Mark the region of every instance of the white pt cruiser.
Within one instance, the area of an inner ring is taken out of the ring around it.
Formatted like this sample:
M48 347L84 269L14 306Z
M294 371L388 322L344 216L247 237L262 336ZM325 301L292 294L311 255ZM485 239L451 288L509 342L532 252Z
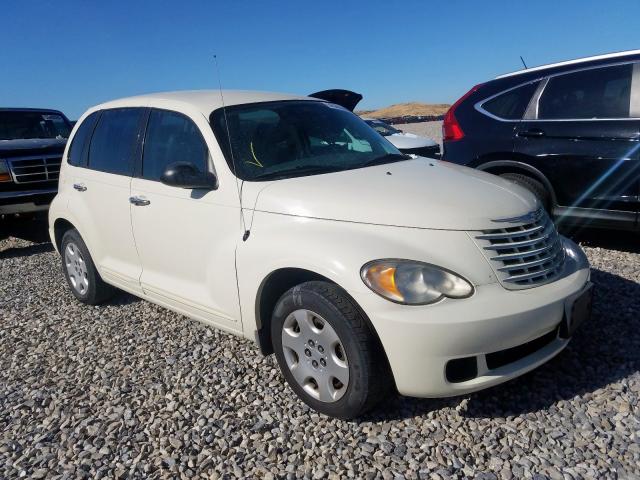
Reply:
M64 274L74 295L83 303L99 304L121 289L226 331L255 340L264 354L274 352L283 374L296 394L313 408L328 415L348 419L360 415L395 389L406 396L435 397L462 394L505 382L546 362L565 347L577 325L589 314L592 294L588 261L579 247L558 233L549 218L530 193L493 175L430 159L404 155L350 111L324 100L280 94L231 91L203 91L154 94L113 101L88 110L76 125L64 154L58 194L50 208L50 235L62 259Z

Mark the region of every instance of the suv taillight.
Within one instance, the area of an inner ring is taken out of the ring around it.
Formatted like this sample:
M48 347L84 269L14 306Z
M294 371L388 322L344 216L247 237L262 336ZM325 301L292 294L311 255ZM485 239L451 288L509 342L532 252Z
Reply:
M472 88L453 104L444 116L442 129L443 131L443 141L456 141L461 139L464 137L464 133L455 115L455 111L462 102L479 88L483 84L478 84Z

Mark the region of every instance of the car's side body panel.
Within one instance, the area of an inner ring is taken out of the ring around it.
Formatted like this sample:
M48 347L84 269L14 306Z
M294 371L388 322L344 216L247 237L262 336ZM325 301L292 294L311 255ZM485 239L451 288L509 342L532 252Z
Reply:
M408 258L436 265L445 264L475 285L479 285L495 282L496 278L487 262L480 256L477 248L465 232L415 229L398 227L385 227L340 221L325 220L262 212L258 211L252 216L250 237L239 245L237 256L238 282L242 306L244 330L246 336L253 339L256 326L260 326L260 319L255 319L255 304L261 283L273 272L282 268L299 268L314 272L333 281L353 295L376 295L366 287L360 276L362 266L373 259L392 258ZM447 252L453 250L457 252L453 259ZM394 304L385 301L390 309Z

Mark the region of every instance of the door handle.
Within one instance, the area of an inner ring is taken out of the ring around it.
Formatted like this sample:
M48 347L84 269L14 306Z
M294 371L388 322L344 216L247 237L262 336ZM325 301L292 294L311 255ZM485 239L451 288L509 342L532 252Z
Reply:
M146 206L150 204L150 200L142 196L133 196L129 198L129 202L134 205L137 206Z
M524 137L537 138L545 136L545 132L544 131L540 129L535 128L528 130L520 131L516 134L520 137Z
M80 192L83 192L87 190L87 187L82 183L74 183L73 186L74 189Z

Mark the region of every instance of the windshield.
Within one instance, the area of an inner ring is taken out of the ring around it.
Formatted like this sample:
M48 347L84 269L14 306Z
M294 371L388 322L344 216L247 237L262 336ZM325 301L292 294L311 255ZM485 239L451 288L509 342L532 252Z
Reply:
M384 136L388 136L393 134L402 133L401 131L381 121L375 120L366 120L366 123L370 125L373 128L380 134Z
M211 115L211 124L231 170L242 180L256 181L315 174L359 168L378 163L387 163L406 159L392 144L378 135L358 117L344 108L330 103L315 101L279 101L234 106L216 110ZM228 132L226 127L227 121L230 127Z
M68 138L71 128L67 120L60 114L45 112L21 111L0 111L0 140L29 139L64 139Z

